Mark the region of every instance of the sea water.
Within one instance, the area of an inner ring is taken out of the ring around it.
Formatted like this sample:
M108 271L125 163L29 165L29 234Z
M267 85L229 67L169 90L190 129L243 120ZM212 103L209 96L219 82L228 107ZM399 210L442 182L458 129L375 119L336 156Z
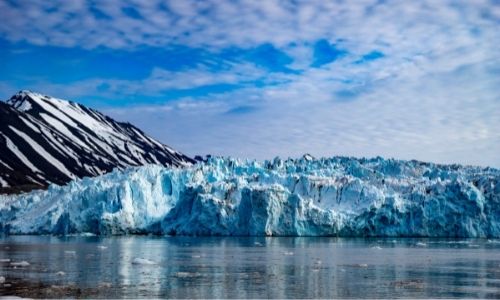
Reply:
M474 239L461 240L451 239L350 239L346 238L294 237L163 237L141 236L103 237L6 236L0 239L0 294L24 297L152 298L156 297L185 298L387 298L403 297L416 298L457 297L500 298L500 240Z

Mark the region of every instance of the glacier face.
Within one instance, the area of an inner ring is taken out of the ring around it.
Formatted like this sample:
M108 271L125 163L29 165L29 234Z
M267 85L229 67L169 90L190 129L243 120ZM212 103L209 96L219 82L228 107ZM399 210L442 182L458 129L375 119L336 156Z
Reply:
M500 170L490 168L468 167L456 165L438 165L413 161L386 160L381 158L365 159L338 157L317 160L307 156L297 160L248 161L226 158L213 158L206 162L184 168L167 168L153 165L114 171L100 177L75 180L64 186L51 185L47 191L38 191L16 196L0 196L0 231L9 234L70 234L74 233L119 234L222 235L324 236L392 236L453 237L500 237Z

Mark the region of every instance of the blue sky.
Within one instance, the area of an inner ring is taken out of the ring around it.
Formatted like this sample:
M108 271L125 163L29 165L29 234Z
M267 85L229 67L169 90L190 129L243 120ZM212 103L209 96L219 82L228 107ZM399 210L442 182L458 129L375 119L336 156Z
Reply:
M172 147L191 155L206 153L263 159L276 156L295 157L308 153L318 156L346 155L353 156L380 156L441 162L500 166L500 3L495 1L122 1L25 1L0 0L0 97L6 99L20 89L29 89L61 98L71 99L98 109L120 120L129 121Z

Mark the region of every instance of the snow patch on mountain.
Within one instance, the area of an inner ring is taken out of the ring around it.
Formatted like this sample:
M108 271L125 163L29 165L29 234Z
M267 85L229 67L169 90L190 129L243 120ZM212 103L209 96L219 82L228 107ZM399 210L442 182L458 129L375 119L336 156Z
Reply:
M5 140L6 145L9 150L17 157L21 160L22 163L28 167L34 172L42 172L34 166L30 161L18 148L8 137L3 134L0 133ZM5 166L9 167L12 170L6 163Z

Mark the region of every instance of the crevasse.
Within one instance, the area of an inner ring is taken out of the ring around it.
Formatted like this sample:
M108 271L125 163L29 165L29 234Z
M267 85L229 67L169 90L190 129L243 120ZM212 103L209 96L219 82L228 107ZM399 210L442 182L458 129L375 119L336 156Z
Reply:
M103 176L72 181L66 186L51 185L47 191L38 191L16 196L0 196L0 231L7 234L71 234L76 233L119 234L220 235L317 236L378 236L395 237L408 236L431 237L500 237L500 171L492 168L467 167L456 165L439 165L414 161L385 160L381 158L365 159L338 157L316 160L307 156L297 160L276 159L262 162L224 158L213 158L206 162L184 168L167 168L153 165L114 171Z

